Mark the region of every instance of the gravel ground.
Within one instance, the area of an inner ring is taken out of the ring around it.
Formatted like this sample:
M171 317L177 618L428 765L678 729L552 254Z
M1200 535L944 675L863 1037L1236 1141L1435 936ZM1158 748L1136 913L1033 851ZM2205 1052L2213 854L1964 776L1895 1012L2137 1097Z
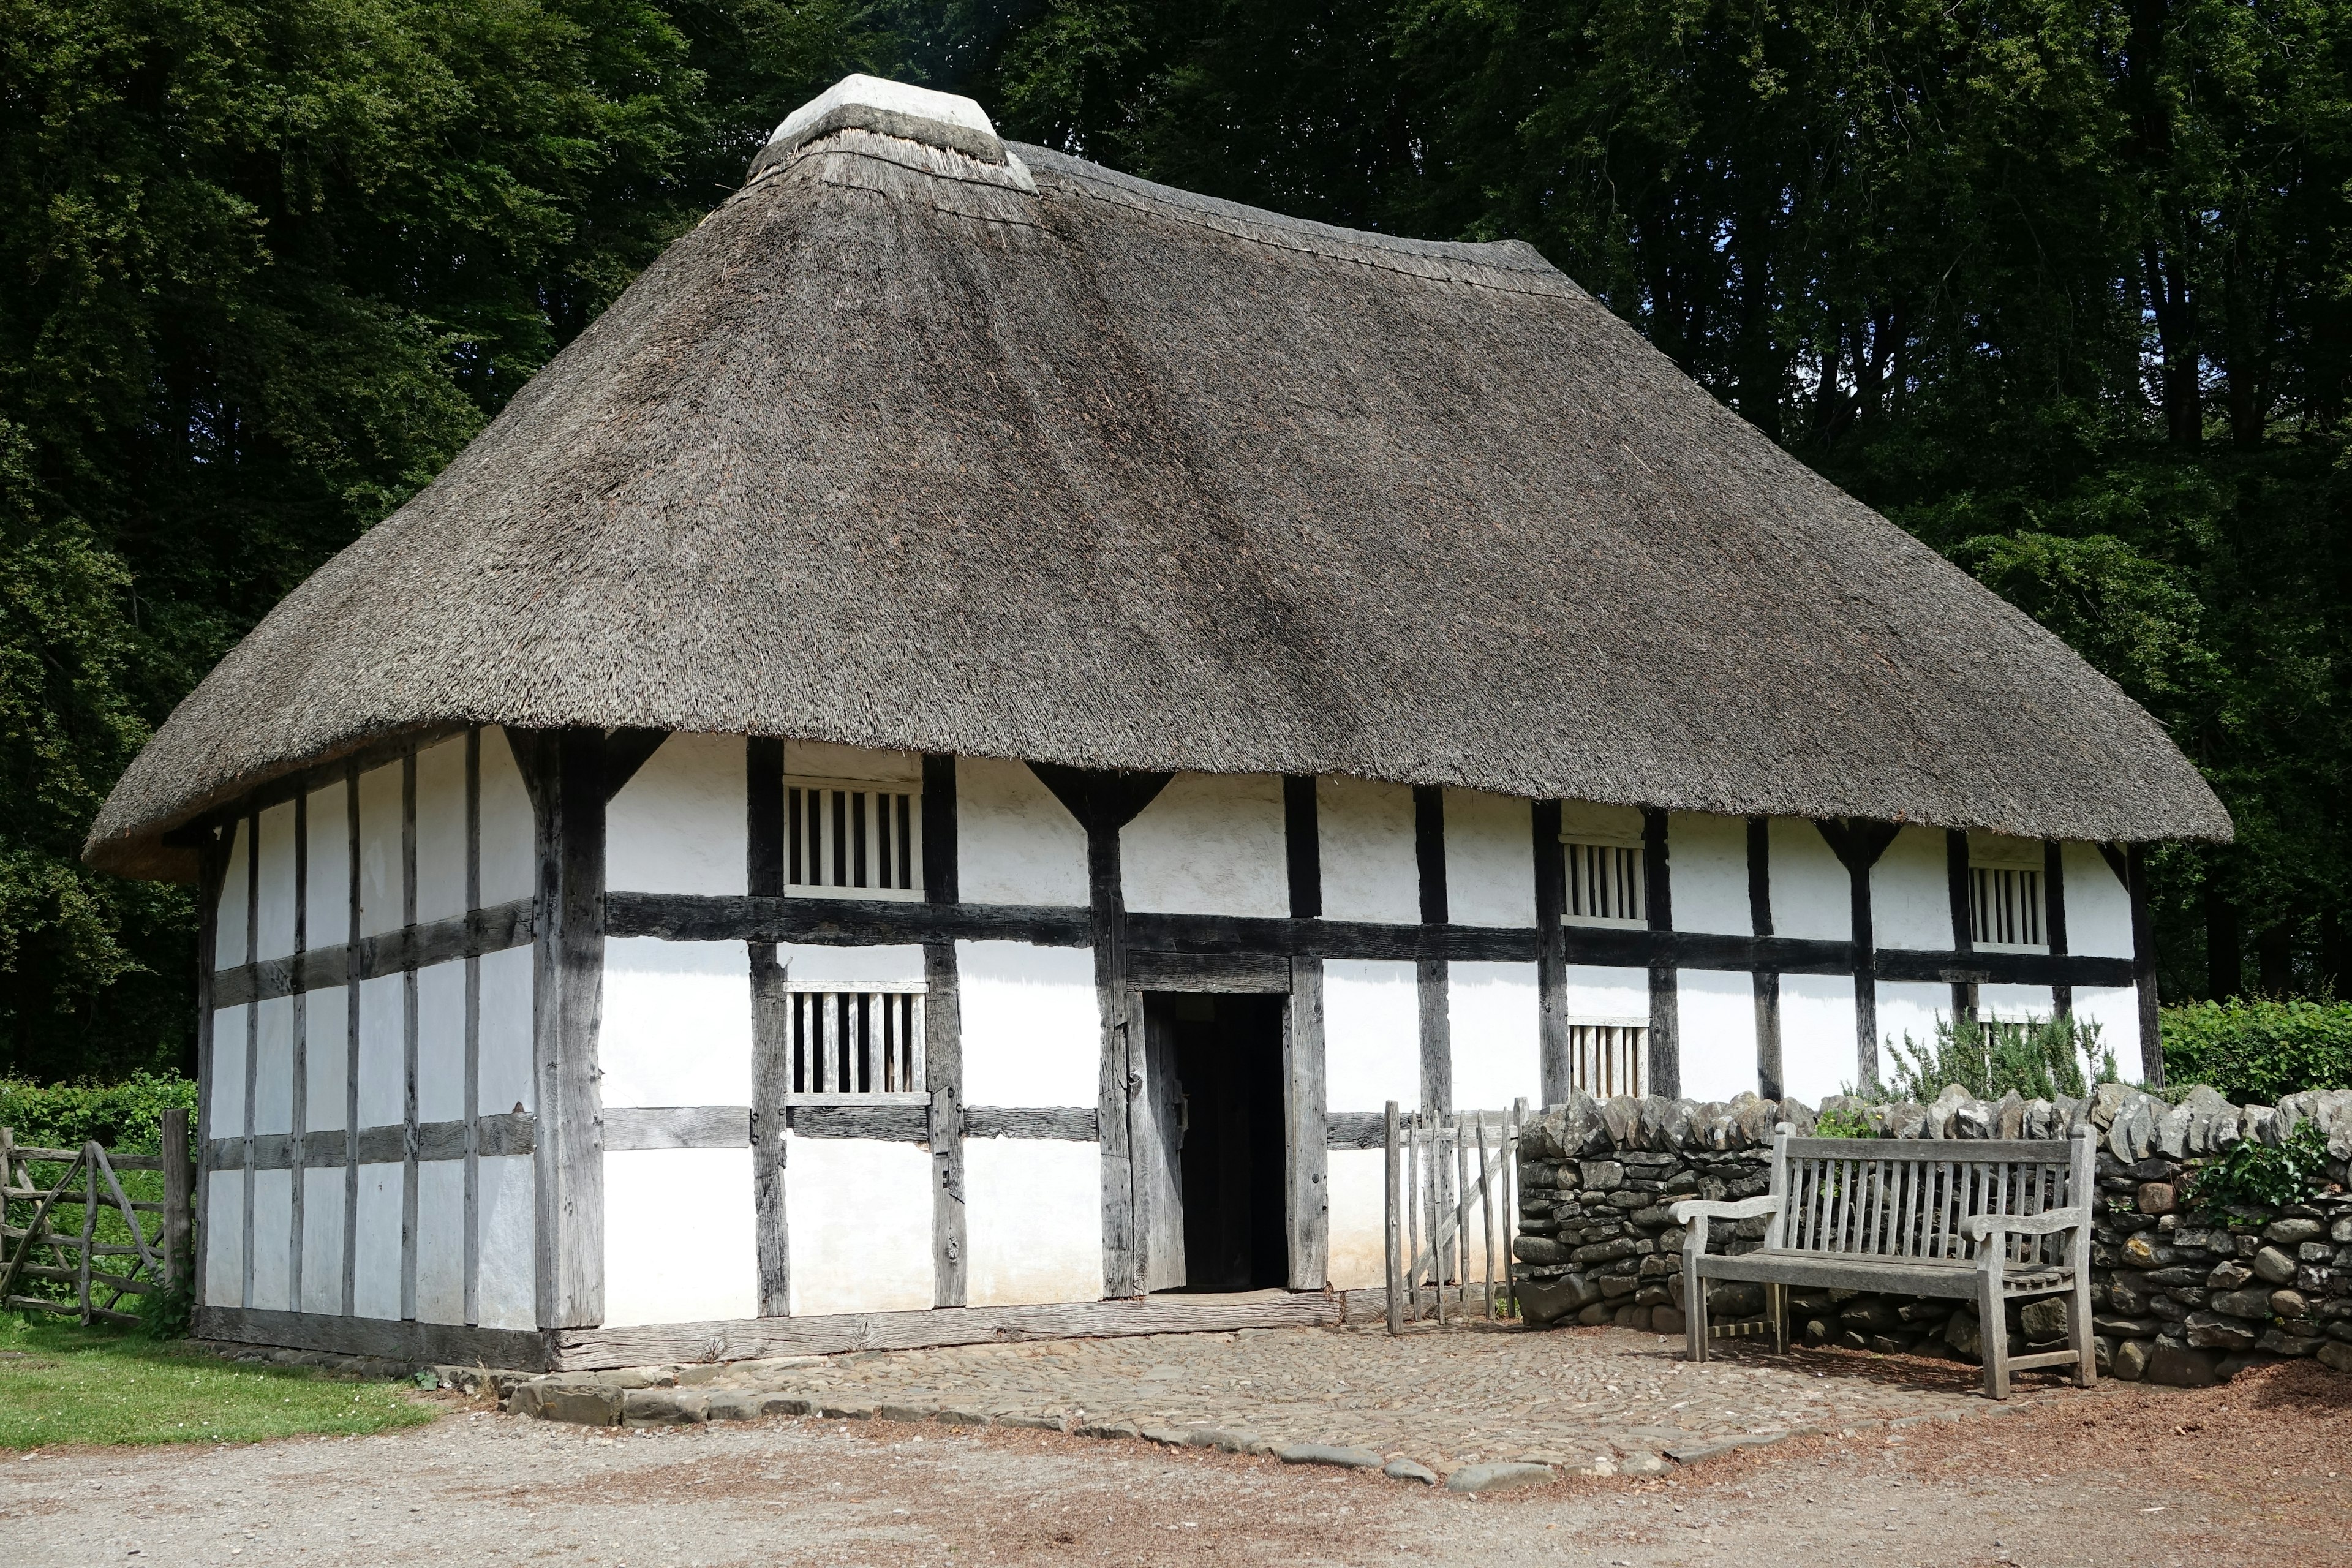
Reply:
M1650 1479L1585 1479L1473 1499L1353 1472L1002 1427L969 1434L885 1422L784 1421L611 1434L514 1418L453 1398L432 1427L368 1438L299 1439L249 1447L41 1452L0 1463L0 1560L38 1563L370 1564L417 1559L455 1565L544 1562L614 1565L1092 1563L1377 1564L1409 1557L1433 1563L1586 1565L1786 1562L1972 1568L1993 1563L2352 1565L2352 1415L2344 1381L2298 1363L2194 1393L2113 1384L2004 1417L1791 1438Z

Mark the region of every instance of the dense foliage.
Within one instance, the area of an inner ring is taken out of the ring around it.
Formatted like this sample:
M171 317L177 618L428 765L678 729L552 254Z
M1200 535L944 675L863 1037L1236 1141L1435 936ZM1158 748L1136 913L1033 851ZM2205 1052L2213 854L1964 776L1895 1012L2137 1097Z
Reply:
M1938 1016L1931 1039L1920 1043L1908 1035L1886 1042L1891 1082L1867 1091L1872 1096L1929 1104L1948 1086L1958 1085L1979 1100L1998 1100L2013 1091L2025 1100L2085 1097L2090 1082L2113 1080L2118 1074L2113 1053L2101 1043L2099 1026L2064 1016L2022 1022L1985 1022L1957 1028L1951 1019Z
M149 728L277 596L425 480L668 238L730 188L757 137L787 109L850 68L974 92L1006 129L1184 186L1330 220L1435 237L1528 238L1750 420L2052 626L2159 717L2212 779L2241 825L2239 847L2158 855L2161 976L2168 997L2235 994L2321 993L2345 979L2347 605L2352 605L2352 474L2342 459L2352 373L2352 0L1789 0L1773 7L1720 0L0 0L0 1064L41 1077L184 1058L189 979L185 896L92 877L74 858L94 805Z
M2237 1102L2275 1103L2282 1096L2305 1090L2352 1088L2352 1005L2237 1001L2166 1008L2160 1017L2168 1079L2178 1085L2209 1084Z
M2305 1120L2277 1146L2249 1139L2233 1145L2225 1155L2199 1168L2190 1184L2190 1197L2194 1203L2221 1208L2264 1211L2306 1198L2326 1178L2329 1161L2326 1140L2315 1121Z
M0 1079L0 1127L8 1128L16 1145L69 1150L94 1140L110 1152L158 1152L162 1112L172 1108L190 1111L193 1125L197 1087L193 1079L141 1070L116 1083L101 1084L81 1081L42 1084Z

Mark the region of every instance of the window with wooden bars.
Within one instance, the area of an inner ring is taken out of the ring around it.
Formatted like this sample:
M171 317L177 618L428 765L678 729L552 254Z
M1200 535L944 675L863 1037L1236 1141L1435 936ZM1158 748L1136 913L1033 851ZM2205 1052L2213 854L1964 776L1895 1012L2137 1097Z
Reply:
M880 1098L920 1096L924 1090L924 998L920 985L852 990L788 985L784 998L791 1097L797 1101L866 1100Z
M1979 864L1970 867L1970 913L1972 942L1979 949L2046 949L2042 870L2017 866Z
M920 791L914 786L880 781L840 781L787 777L784 789L786 891L790 894L914 901L924 897L920 846Z
M1575 923L1639 927L1646 923L1643 887L1643 851L1638 845L1573 840L1563 842L1566 882L1562 910L1564 919Z
M1597 1099L1618 1095L1640 1096L1644 1092L1647 1025L1628 1019L1570 1020L1567 1025L1570 1086Z

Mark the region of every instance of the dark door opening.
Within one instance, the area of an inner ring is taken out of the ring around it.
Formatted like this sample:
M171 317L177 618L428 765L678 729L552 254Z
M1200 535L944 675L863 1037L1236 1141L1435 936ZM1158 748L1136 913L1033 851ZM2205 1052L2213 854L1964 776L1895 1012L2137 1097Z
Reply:
M1146 997L1149 1093L1154 1128L1162 1147L1157 1201L1181 1212L1150 1216L1145 1235L1158 1238L1159 1257L1146 1260L1153 1290L1228 1291L1286 1286L1289 1275L1285 1206L1282 1055L1285 997L1265 995L1154 994Z

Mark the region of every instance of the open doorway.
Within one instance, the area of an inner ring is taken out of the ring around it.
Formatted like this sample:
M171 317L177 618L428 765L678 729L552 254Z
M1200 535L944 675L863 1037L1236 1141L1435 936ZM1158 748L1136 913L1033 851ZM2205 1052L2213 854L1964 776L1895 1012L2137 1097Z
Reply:
M1234 1291L1286 1285L1289 1273L1285 1205L1282 1052L1285 999L1279 996L1154 992L1145 997L1147 1082L1142 1192L1147 1287L1150 1290Z

